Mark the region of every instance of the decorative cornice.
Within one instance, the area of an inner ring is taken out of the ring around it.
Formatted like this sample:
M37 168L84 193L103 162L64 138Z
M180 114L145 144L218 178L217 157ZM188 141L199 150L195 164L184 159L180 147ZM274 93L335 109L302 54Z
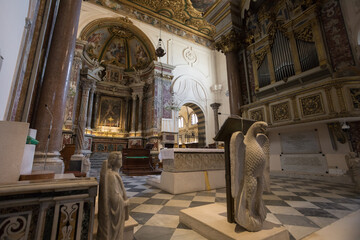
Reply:
M124 7L130 7L126 15L138 18L139 20L152 19L152 22L146 22L157 26L159 23L159 15L161 15L163 20L173 25L170 28L178 27L202 37L212 40L212 37L215 33L215 27L205 21L201 13L193 7L190 0L93 0L90 1L101 5L115 11L123 13ZM144 19L139 19L139 13L147 15Z

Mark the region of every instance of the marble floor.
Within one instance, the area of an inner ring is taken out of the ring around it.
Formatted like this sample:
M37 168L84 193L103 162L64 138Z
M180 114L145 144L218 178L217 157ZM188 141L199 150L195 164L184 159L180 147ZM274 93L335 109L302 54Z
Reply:
M353 192L353 186L340 183L330 183L304 179L285 177L271 177L271 192L264 193L263 198L268 211L267 220L279 224L283 224L288 230L290 234L290 239L300 239L326 226L356 210L360 209L360 195ZM177 195L173 195L146 184L146 180L149 176L122 176L128 197L130 198L131 208L130 215L140 224L135 229L135 240L146 240L150 239L165 240L200 240L204 238L179 222L179 210L199 206L216 202L226 204L226 199L225 188L209 191L204 191Z

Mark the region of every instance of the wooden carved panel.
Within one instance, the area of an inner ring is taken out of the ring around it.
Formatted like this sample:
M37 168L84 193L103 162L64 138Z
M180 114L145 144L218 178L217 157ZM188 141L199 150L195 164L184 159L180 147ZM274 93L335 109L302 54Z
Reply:
M277 104L271 106L272 114L272 118L274 122L284 121L291 120L290 106L289 102L285 102Z
M257 110L250 111L250 119L258 121L265 121L265 115L264 110L262 107L261 109L257 109Z
M321 93L316 93L318 94L315 94L300 98L300 104L302 112L302 114L304 117L309 116L323 114L325 113L323 105L323 101L322 98Z

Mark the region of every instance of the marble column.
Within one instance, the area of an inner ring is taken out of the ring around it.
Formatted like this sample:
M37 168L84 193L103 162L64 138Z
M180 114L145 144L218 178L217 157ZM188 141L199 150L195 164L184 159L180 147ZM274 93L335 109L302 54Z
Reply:
M76 115L76 110L78 95L78 91L75 90L77 89L80 82L80 71L82 68L82 58L83 50L86 44L86 41L78 40L76 40L75 52L73 62L71 73L69 91L68 96L67 94L66 107L64 117L64 127L65 129L74 130L75 125L76 125L75 121Z
M129 116L128 118L129 112L129 98L127 97L125 101L125 121L124 130L123 128L124 132L127 132L128 130L128 122Z
M90 95L88 107L87 118L87 128L90 129L91 129L92 116L93 104L94 97L95 85L91 88L90 93Z
M139 105L138 120L138 126L137 133L138 131L141 135L142 129L142 113L143 109L142 111L143 105L143 96L141 93L139 96L138 94L139 100Z
M95 129L99 126L99 112L98 114L100 101L101 96L100 92L97 92L95 96L95 100L94 117L94 121L92 121L92 128Z
M90 89L94 88L94 83L90 80L86 79L86 76L82 76L82 83L81 81L82 92L80 110L78 120L78 125L76 129L75 150L75 154L71 156L69 167L69 171L82 171L83 169L84 161L89 166L89 160L85 158L87 152L86 152L84 148L85 138L85 130L87 122L89 102L89 97ZM87 172L87 170L84 171Z
M240 72L243 66L240 66L239 61L239 56L238 51L240 47L240 43L241 39L240 33L232 29L227 35L221 37L220 41L216 42L216 49L224 53L226 57L227 73L228 86L229 96L230 110L230 114L241 116L241 110L240 108L243 104L243 100L241 88L241 81L242 81Z
M215 136L218 133L219 129L218 113L218 110L221 105L220 103L213 103L210 105L214 112L214 116L215 130Z
M55 173L62 173L64 169L63 161L59 157L59 151L62 145L62 135L63 119L65 110L67 93L68 93L71 70L74 54L76 36L81 8L81 0L74 0L72 1L60 1L59 7L48 57L44 76L40 91L39 101L36 107L35 120L34 126L37 131L37 138L39 142L36 149L33 170L43 170L43 169L55 171Z
M92 86L91 83L86 80L81 83L82 89L81 103L80 108L79 117L76 135L76 145L75 154L82 154L82 152L84 148L84 140L86 124L87 123L88 111L89 93Z
M135 132L136 116L136 102L137 96L138 95L134 94L132 96L132 119L131 132Z

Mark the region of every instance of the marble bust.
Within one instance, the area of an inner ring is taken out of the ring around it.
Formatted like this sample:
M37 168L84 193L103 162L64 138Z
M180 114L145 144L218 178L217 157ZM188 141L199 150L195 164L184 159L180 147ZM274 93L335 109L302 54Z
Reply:
M249 129L245 137L241 131L233 133L230 142L231 179L231 192L234 199L234 207L235 211L234 215L236 223L247 230L252 232L261 230L266 217L266 210L262 199L263 189L269 190L269 184L270 180L269 173L269 140L265 133L268 124L264 122L255 122Z
M99 202L97 240L120 240L124 239L124 226L125 222L129 217L128 207L129 205L129 201L126 195L126 191L121 178L119 174L119 170L122 165L122 156L120 152L112 152L109 156L103 163L100 175Z

